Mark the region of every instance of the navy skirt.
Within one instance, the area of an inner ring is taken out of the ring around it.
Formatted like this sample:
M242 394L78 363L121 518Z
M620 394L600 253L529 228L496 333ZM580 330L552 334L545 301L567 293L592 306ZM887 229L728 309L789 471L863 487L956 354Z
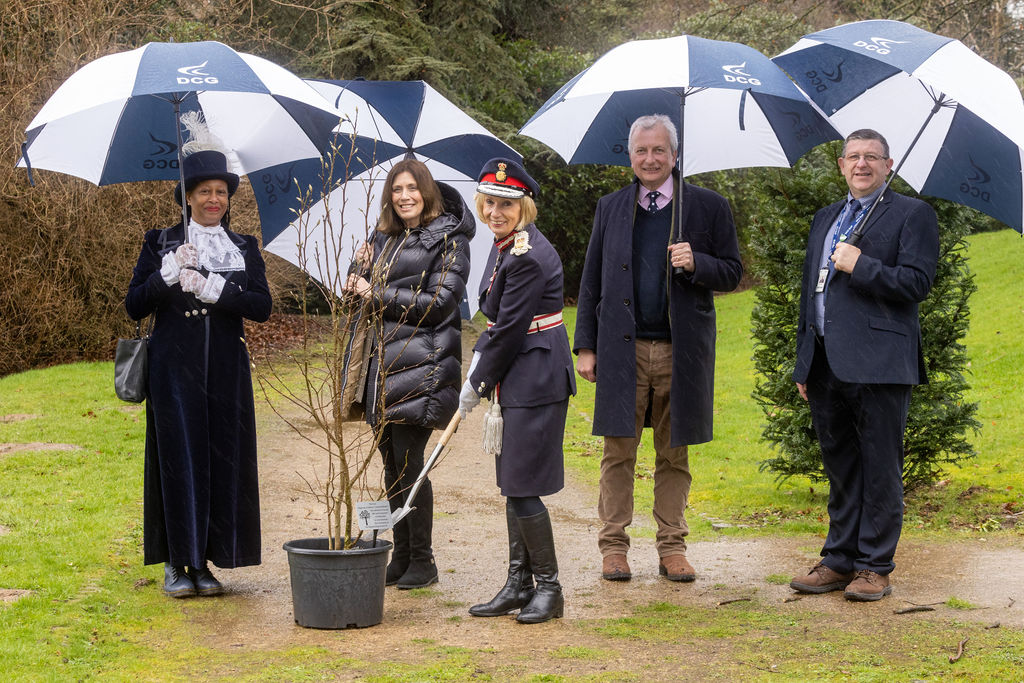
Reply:
M503 429L501 454L496 456L495 463L497 482L503 496L521 497L550 495L562 489L564 485L563 438L569 399L534 407L502 407Z

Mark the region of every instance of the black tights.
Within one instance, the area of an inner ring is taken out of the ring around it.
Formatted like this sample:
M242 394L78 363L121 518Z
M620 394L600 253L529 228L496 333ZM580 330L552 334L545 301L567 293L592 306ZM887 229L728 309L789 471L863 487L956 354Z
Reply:
M508 496L507 500L517 518L521 518L530 517L545 511L546 507L539 496L518 497Z

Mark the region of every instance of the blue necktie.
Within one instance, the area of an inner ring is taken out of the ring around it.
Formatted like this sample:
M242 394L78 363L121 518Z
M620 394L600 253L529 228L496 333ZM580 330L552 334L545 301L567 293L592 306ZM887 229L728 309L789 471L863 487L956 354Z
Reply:
M852 224L861 209L861 204L858 199L853 199L850 203L847 213L839 229L839 235L841 236L847 233L851 224Z
M657 199L662 194L658 191L649 191L646 196L649 202L647 208L648 211L653 212L658 210Z

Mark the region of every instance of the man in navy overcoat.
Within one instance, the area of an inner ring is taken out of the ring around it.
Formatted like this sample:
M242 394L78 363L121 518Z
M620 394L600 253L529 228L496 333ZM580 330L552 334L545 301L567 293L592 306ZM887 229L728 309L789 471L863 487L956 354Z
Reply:
M803 271L794 378L801 396L808 401L830 487L828 507L830 524L820 561L806 575L794 577L790 585L797 591L811 593L845 590L847 600L879 600L891 592L889 577L902 524L903 502L902 472L904 436L912 385L926 382L917 304L928 295L935 273L938 254L938 230L935 212L927 203L895 193L883 186L893 162L883 135L865 128L848 135L838 162L849 187L848 197L816 212L810 232ZM863 233L857 247L846 242L849 234ZM881 200L868 218L869 208L881 193Z
M687 445L711 441L716 328L713 291L733 291L743 276L735 227L727 200L710 190L683 183L683 241L676 243L671 234L677 209L675 164L678 137L672 121L662 114L637 118L629 133L629 153L636 180L627 187L599 199L581 281L574 344L579 375L596 384L593 434L604 436L598 512L603 523L597 542L603 557L602 576L609 580L627 580L632 576L626 557L630 542L626 529L633 517L633 485L637 448L644 425L653 427L655 452L654 501L660 574L673 581L693 581L696 573L685 557L688 528L683 517L691 482Z

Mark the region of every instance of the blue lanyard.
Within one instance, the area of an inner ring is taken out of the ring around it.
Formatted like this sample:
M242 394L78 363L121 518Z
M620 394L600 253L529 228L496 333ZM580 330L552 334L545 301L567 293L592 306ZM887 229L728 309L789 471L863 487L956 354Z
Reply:
M846 240L852 232L865 216L870 209L872 203L868 202L860 211L860 212L845 230L840 233L840 229L836 229L833 234L831 245L830 255L834 254L835 249L839 242ZM841 226L851 206L852 202L848 202L838 220L838 225ZM833 264L829 260L828 265L830 269Z

